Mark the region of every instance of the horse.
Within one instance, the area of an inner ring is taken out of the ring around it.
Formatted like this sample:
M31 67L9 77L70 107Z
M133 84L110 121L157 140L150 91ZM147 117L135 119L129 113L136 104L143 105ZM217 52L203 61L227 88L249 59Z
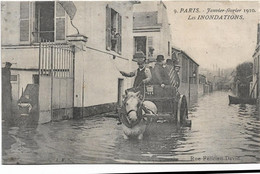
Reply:
M151 122L151 120L144 117L144 114L152 114L156 115L157 113L157 108L155 104L153 102L149 101L144 101L142 100L142 96L140 93L140 91L136 92L132 91L126 91L126 96L124 99L122 109L123 110L121 114L120 115L120 119L123 124L122 125L124 139L128 139L131 137L136 137L140 140L143 139L143 135L147 127Z

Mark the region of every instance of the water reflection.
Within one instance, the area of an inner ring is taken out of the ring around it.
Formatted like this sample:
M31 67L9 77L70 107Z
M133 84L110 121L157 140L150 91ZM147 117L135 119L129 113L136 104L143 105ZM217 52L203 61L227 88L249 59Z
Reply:
M117 125L117 120L114 118L103 117L97 116L79 120L70 120L35 126L13 127L9 128L3 127L3 164L49 164L64 163L68 164L75 163L236 163L259 162L260 156L260 126L259 115L255 106L247 105L228 105L228 93L222 92L217 92L210 95L207 95L199 99L198 103L191 108L189 112L192 123L192 128L177 128L174 124L166 123L160 123L152 124L146 132L143 140L127 140L123 139L121 126Z

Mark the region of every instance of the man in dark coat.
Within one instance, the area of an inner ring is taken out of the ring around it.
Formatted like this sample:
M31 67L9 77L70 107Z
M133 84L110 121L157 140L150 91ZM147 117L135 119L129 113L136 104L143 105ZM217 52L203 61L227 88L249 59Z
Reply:
M145 59L142 58L137 61L138 67L139 65L138 69L132 72L128 73L121 71L120 72L123 76L128 77L135 77L135 78L134 82L133 87L136 88L140 87L147 83L151 80L151 74L150 69L145 66Z
M6 67L2 68L2 119L6 121L12 121L12 92L11 84L10 80L11 76L10 68L12 64L10 62L6 62L5 66Z
M168 65L165 64L164 60L165 60L163 55L158 55L156 60L157 62L154 67L153 69L153 73L152 74L153 78L152 83L156 85L159 85L164 88L166 84L167 85L170 85L170 80L169 73L170 69Z

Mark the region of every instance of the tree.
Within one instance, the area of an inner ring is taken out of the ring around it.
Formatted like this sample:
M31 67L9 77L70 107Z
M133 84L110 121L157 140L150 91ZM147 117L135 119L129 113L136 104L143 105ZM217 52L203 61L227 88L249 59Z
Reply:
M238 86L238 96L243 97L247 97L249 96L250 84L251 80L252 82L253 65L253 63L251 62L245 62L241 64L239 64L236 68L236 77L235 75L234 81Z

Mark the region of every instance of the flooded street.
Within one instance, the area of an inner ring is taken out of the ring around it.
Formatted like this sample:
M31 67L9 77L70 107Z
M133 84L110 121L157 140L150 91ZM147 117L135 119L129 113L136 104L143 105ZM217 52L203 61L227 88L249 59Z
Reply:
M79 120L69 120L30 127L14 127L8 128L3 126L3 151L3 164L47 164L64 163L68 164L77 163L161 163L260 163L260 117L255 106L247 105L228 105L228 92L215 92L199 98L198 103L191 107L189 117L192 121L192 128L179 128L178 130L174 124L166 123L154 123L147 131L143 140L126 140L123 138L121 125L117 125L118 121L114 118L97 116Z

